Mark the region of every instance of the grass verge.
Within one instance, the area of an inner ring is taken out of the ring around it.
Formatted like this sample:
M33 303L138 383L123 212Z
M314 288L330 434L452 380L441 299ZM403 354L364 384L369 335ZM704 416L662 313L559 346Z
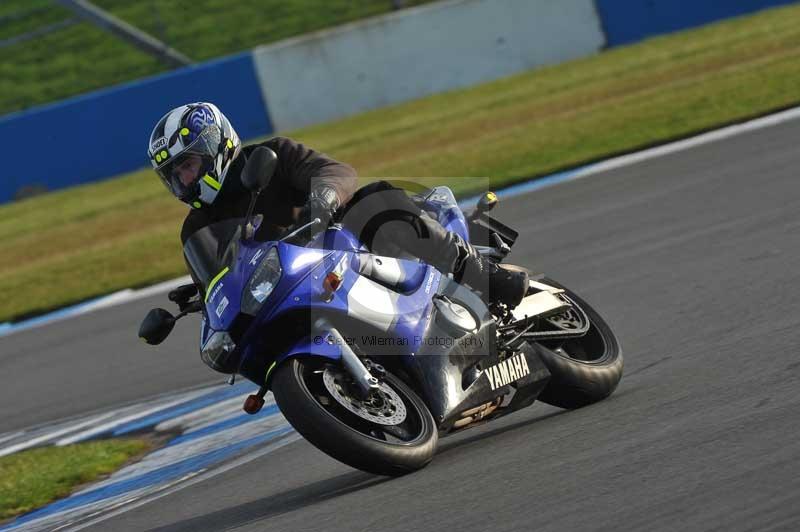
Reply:
M800 77L800 5L792 5L605 52L589 58L531 72L465 90L443 94L288 134L354 165L364 177L462 176L439 179L463 194L487 181L472 179L488 175L494 188L527 178L674 139L799 103ZM138 286L185 274L178 234L185 208L166 193L148 169L112 180L62 191L0 207L0 239L5 246L0 261L0 320L26 315L125 287Z
M100 477L113 472L132 459L140 456L152 448L147 440L125 439L117 440L101 440L60 447L45 447L28 450L0 458L0 520L7 519L30 511L71 493L77 486L96 480Z
M0 49L3 59L0 63L0 115L169 70L165 64L106 31L80 19L69 9L51 0L3 0L0 4L0 40L12 38L49 26L67 24L56 31ZM389 12L392 8L391 0L269 0L221 3L217 0L181 0L161 1L95 0L93 3L182 52L194 61L201 61L249 49L259 45L364 18ZM408 0L405 5L412 6L431 0Z

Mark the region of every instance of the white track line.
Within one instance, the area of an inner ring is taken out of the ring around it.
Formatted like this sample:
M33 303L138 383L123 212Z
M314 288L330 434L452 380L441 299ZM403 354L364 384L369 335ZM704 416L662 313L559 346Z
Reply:
M26 433L23 431L17 431L15 432L9 433L0 437L0 443L16 438Z
M716 142L749 132L776 126L789 121L800 119L800 107L795 107L781 112L722 128L681 140L658 146L641 151L609 159L589 166L594 174L620 168L694 148L707 144Z
M69 445L103 433L123 424L140 419L163 410L176 406L201 396L208 392L205 389L188 394L184 394L180 396L175 400L169 401L130 415L115 419L109 422L95 426L90 429L56 441L55 445L60 446Z
M189 478L184 477L173 483L157 493L146 496L137 500L131 500L117 508L93 518L87 522L70 524L65 529L71 531L77 531L95 525L113 517L120 515L178 491L203 481L236 468L272 452L288 444L300 439L300 435L295 432L291 432L276 441L261 448L248 453L241 457L218 467L198 473Z
M69 425L60 430L52 432L48 432L40 436L0 449L0 457L9 455L38 445L54 439L58 437L75 431L87 426L90 426L98 422L113 416L116 412L111 412L92 417L82 422L73 425Z

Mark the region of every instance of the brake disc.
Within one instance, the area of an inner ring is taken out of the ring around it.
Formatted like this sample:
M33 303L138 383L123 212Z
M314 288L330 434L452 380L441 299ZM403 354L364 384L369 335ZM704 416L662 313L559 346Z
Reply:
M407 415L406 407L398 394L385 382L380 382L380 388L371 392L367 398L362 399L349 392L353 385L348 376L336 368L329 367L324 370L323 379L324 384L329 393L340 405L361 418L380 425L398 425L406 419Z

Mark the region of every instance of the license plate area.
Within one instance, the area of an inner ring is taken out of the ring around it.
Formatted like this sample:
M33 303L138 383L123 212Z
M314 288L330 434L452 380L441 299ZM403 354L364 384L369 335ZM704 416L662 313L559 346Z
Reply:
M556 295L548 291L541 291L526 296L518 306L511 311L515 320L521 321L536 317L546 317L561 313L570 308L568 303Z

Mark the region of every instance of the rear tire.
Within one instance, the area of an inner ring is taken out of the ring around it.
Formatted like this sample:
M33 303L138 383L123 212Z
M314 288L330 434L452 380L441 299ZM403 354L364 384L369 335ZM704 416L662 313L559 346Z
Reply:
M332 367L327 361L311 358L305 360L294 358L281 364L275 371L272 383L272 389L276 402L284 416L301 435L320 450L340 461L355 468L379 475L398 476L423 468L431 461L437 447L438 433L432 416L424 403L410 387L387 371L383 381L402 401L406 411L406 419L398 426L388 426L370 422L342 406L325 387L322 375L326 368ZM404 441L403 435L408 435L408 441ZM401 434L397 438L392 434Z
M550 278L540 277L540 281L548 285L564 289L567 296L585 312L591 323L591 327L585 336L563 342L542 341L540 345L547 348L539 352L541 359L551 373L550 380L537 399L543 402L565 409L575 409L603 400L613 393L622 377L624 364L622 352L618 341L612 330L599 314L584 300L569 289ZM512 271L530 271L523 267L511 264L501 264L500 266ZM531 274L531 279L537 278Z
M560 408L573 409L592 404L608 397L614 392L622 376L624 363L621 349L615 334L604 320L591 306L569 289L549 278L541 278L542 282L565 290L567 296L585 312L591 323L591 327L584 337L566 341L559 348L542 350L540 355L551 374L551 379L537 399Z

